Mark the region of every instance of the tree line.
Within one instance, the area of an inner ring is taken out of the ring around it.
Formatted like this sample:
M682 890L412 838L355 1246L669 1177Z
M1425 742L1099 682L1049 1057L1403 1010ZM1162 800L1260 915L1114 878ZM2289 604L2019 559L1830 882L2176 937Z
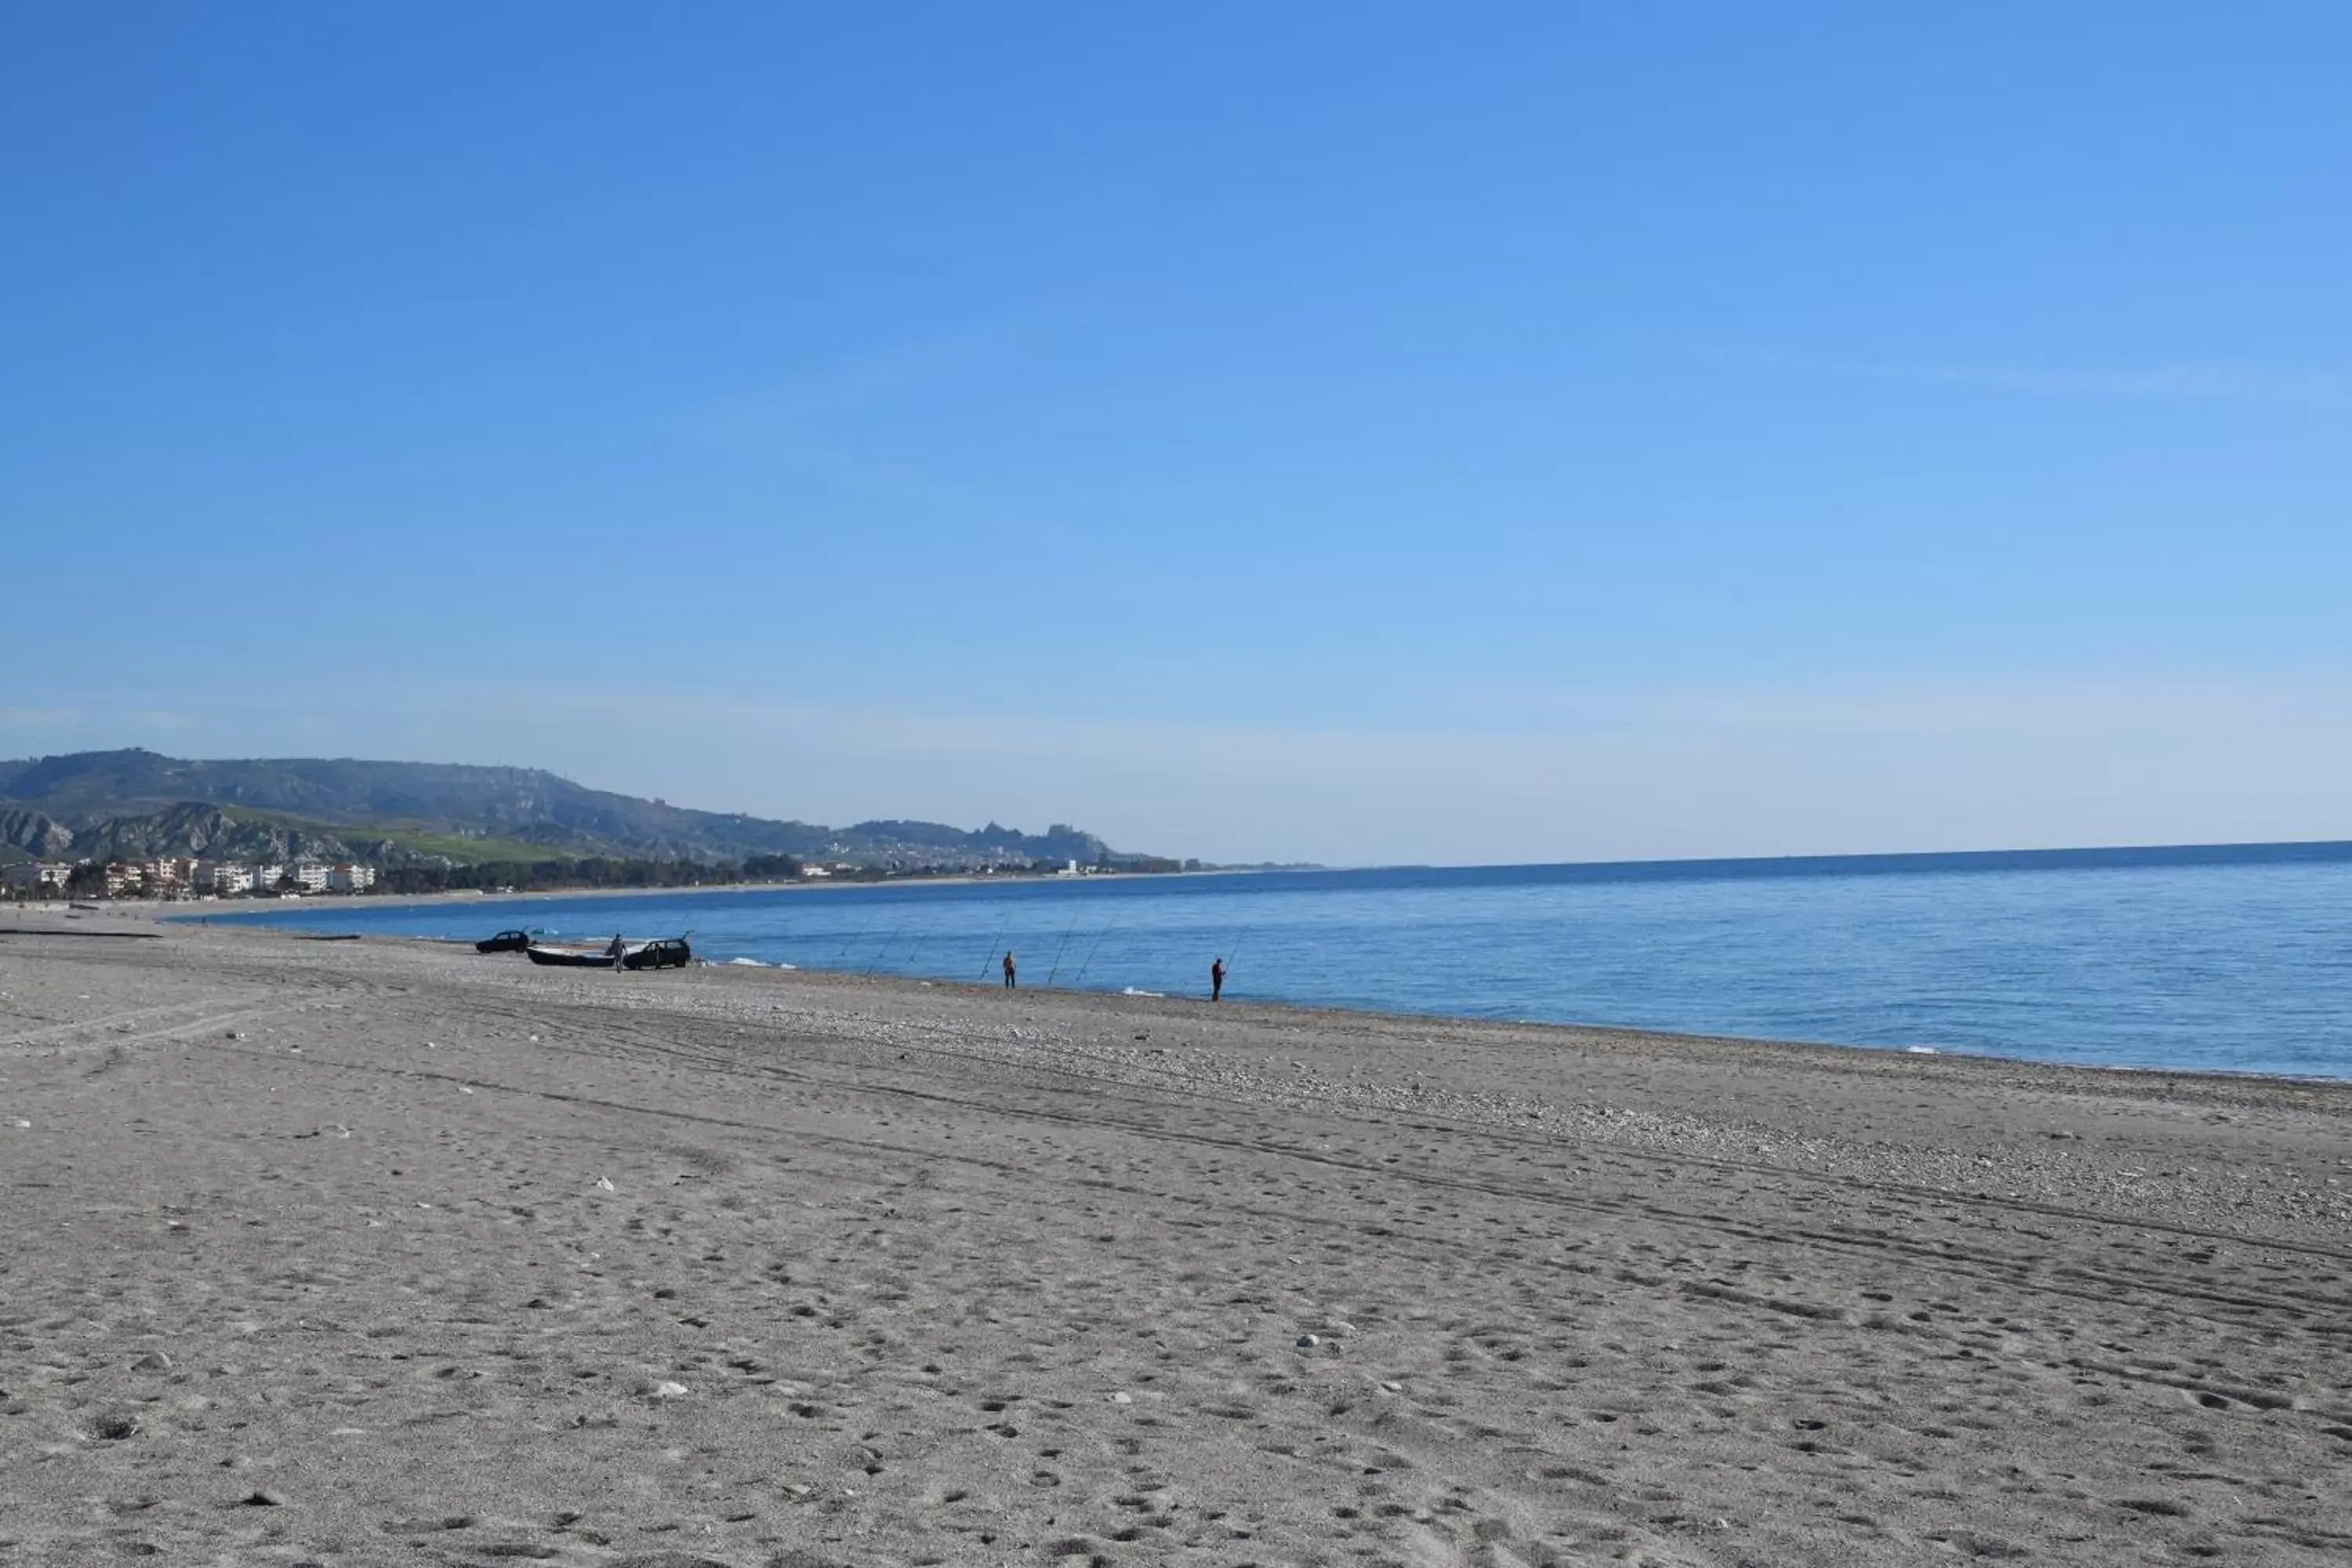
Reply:
M728 883L795 880L803 874L801 861L784 855L751 855L738 862L708 863L671 859L596 857L531 861L492 861L454 866L409 866L380 870L373 890L379 893L419 894L446 891L537 890L691 887Z

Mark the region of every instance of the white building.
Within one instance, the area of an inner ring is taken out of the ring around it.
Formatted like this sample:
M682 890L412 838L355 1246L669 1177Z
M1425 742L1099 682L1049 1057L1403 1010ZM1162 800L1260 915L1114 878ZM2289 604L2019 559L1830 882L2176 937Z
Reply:
M253 890L255 884L255 868L247 866L223 863L213 867L212 886L216 893L224 895L244 894Z
M325 891L329 885L330 871L326 866L311 862L298 862L292 868L292 873L300 890L312 893Z
M281 863L257 863L251 868L252 890L264 893L275 892L286 868Z
M5 880L9 885L26 887L43 894L64 894L75 868L70 863L16 863L5 868Z
M340 863L328 868L326 886L331 890L354 893L363 891L373 886L376 876L375 869L371 866L351 863Z

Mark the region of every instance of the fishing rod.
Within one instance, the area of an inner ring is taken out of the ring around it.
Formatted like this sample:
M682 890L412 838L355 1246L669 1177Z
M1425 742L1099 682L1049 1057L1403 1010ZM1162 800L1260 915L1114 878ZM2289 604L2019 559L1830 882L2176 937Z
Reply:
M1009 927L1010 912L1004 917L985 957L978 978L983 982L987 979L990 967L995 962L1002 940Z
M1088 950L1085 960L1074 977L1074 987L1081 984L1095 954L1110 931L1117 928L1120 921L1114 920L1100 931Z
M870 974L879 965L882 956L887 951L888 946L905 928L906 922L902 920L885 939L874 958L866 966L864 973Z
M1074 911L1073 919L1057 946L1055 958L1049 971L1045 983L1049 987L1058 969L1058 965L1064 951L1067 945L1071 935L1075 931L1079 916L1078 911Z
M847 953L855 943L878 922L878 917L873 917L864 923L846 940L835 956L836 963Z
M907 952L900 961L902 966L911 966L917 954L938 921L934 920L925 923L918 931Z

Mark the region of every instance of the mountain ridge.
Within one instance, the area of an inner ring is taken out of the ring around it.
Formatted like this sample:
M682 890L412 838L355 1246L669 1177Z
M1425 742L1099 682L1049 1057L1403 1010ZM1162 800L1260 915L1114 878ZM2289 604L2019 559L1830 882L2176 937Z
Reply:
M1117 853L1097 836L1063 823L1031 835L994 824L975 830L907 819L875 819L844 827L698 810L592 788L546 770L472 764L314 758L192 760L130 748L0 762L0 844L26 856L195 853L260 828L332 840L332 850L365 858L394 849L403 837L494 840L508 856L519 846L541 848L551 858L605 856L717 864L755 854L866 866L991 867L1049 860L1119 864L1150 858ZM453 864L469 858L458 845L436 858Z

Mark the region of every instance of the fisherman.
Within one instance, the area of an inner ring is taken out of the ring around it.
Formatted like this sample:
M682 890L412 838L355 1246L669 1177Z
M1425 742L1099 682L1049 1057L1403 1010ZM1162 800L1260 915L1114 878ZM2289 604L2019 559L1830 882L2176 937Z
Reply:
M1003 987L1009 989L1017 988L1017 967L1013 952L1007 948L1002 962Z
M1213 959L1210 973L1212 983L1212 1002L1221 1001L1222 989L1225 979L1226 970L1224 963L1221 956Z
M617 932L607 948L607 954L611 958L614 973L621 973L625 950L623 936Z

